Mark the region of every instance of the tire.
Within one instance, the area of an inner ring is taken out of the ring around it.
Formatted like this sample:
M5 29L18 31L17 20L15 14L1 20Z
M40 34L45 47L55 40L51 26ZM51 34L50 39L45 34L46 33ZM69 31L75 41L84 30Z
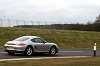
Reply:
M34 55L33 54L33 48L30 46L28 46L25 51L24 54L28 56Z
M13 55L15 53L13 51L9 51L8 53L9 55Z
M56 49L55 47L51 47L50 51L49 52L50 55L55 55L57 50Z

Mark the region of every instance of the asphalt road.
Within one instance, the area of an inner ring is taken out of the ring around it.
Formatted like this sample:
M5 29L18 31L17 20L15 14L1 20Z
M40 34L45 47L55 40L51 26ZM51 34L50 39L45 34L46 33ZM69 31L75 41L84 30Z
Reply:
M64 51L64 49L60 49L59 53L58 53L54 56L53 56L46 54L36 54L32 56L26 56L23 54L17 54L19 53L12 55L8 55L7 52L3 51L3 49L0 49L0 59L8 59L21 58L33 58L46 57L59 57L72 56L94 56L94 51L92 50L69 50L65 49ZM96 56L100 56L100 50L97 50L96 52Z

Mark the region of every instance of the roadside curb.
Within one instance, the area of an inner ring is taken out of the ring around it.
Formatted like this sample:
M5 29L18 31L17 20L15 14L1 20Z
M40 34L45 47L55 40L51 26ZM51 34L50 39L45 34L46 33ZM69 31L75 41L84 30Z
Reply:
M31 60L35 59L33 60L45 59L59 59L63 58L61 59L66 58L81 58L90 57L92 56L67 56L63 57L45 57L33 58L21 58L9 59L1 59L0 61L11 61L15 60L13 61L20 60Z

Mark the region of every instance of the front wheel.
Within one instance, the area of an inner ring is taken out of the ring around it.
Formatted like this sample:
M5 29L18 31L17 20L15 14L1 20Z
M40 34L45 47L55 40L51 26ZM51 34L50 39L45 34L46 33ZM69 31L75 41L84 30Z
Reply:
M29 46L30 47L27 47L24 53L25 55L30 56L33 54L33 48Z
M51 47L50 51L49 52L50 55L55 55L56 53L56 48L55 47Z

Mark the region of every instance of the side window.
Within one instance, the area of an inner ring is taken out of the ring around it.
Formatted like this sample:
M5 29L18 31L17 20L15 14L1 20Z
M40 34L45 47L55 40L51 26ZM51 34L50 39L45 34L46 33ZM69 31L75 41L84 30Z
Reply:
M35 40L33 39L30 40L33 42L35 42Z
M35 38L31 40L32 42L39 43L43 43L43 40L39 38Z

